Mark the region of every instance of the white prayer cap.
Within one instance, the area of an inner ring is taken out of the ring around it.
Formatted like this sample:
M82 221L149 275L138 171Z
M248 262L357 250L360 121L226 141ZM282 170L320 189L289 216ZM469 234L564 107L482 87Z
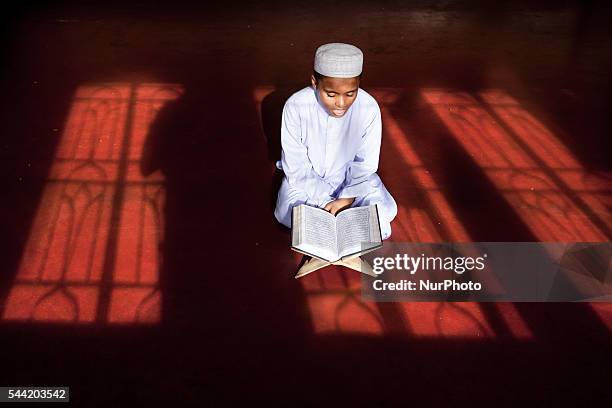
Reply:
M342 43L330 43L320 46L316 51L314 65L314 70L324 76L339 78L351 78L360 75L362 71L363 59L363 54L361 50L353 45Z

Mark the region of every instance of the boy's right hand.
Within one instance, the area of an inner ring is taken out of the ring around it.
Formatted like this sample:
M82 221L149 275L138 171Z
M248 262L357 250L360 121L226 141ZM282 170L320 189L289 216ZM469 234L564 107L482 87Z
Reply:
M335 216L336 214L344 209L348 208L354 202L355 198L340 198L327 203L323 209L329 212L333 215Z

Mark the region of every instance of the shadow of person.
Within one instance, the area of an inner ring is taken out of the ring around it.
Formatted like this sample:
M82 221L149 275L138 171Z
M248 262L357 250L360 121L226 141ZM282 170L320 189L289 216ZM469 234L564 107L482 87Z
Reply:
M270 168L265 159L265 143L260 133L250 83L235 83L216 85L187 84L183 96L165 105L158 113L150 126L140 165L144 176L160 169L165 176L166 202L163 212L164 226L160 280L162 295L162 324L170 333L185 335L177 346L186 350L215 350L214 357L209 353L199 354L222 359L251 352L261 346L271 347L279 341L285 342L303 337L310 329L310 322L304 312L304 297L292 278L294 264L286 237L279 233L267 204Z
M281 142L281 133L282 113L284 104L289 97L300 88L295 88L281 88L274 91L264 97L261 104L261 123L266 140L268 161L273 165L281 158L281 153L282 149ZM282 182L283 174L282 170L276 169L273 175L269 198L270 207L273 211L275 207L278 191Z

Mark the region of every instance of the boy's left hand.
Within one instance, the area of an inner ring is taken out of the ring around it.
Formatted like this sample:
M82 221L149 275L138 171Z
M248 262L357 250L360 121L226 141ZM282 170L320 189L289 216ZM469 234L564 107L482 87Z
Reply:
M343 198L337 199L326 204L324 208L324 210L328 211L329 212L334 216L339 212L349 207L354 202L355 198L354 197L352 198Z

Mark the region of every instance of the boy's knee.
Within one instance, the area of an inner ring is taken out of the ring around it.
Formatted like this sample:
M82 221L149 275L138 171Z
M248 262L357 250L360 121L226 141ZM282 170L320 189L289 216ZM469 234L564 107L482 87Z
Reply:
M390 198L387 212L388 212L389 221L392 221L397 216L398 210L397 203L389 193L389 198Z
M284 213L278 210L278 206L274 213L275 217L279 223L289 228L291 228L291 213L289 212L284 212Z
M280 223L290 228L291 226L291 212L293 207L289 201L285 197L281 197L279 193L277 200L276 207L274 213L276 219Z
M276 207L274 213L277 220L282 224L290 228L291 224L292 210L294 206L302 204L306 202L307 198L303 192L290 188L285 178L284 178L278 193Z

